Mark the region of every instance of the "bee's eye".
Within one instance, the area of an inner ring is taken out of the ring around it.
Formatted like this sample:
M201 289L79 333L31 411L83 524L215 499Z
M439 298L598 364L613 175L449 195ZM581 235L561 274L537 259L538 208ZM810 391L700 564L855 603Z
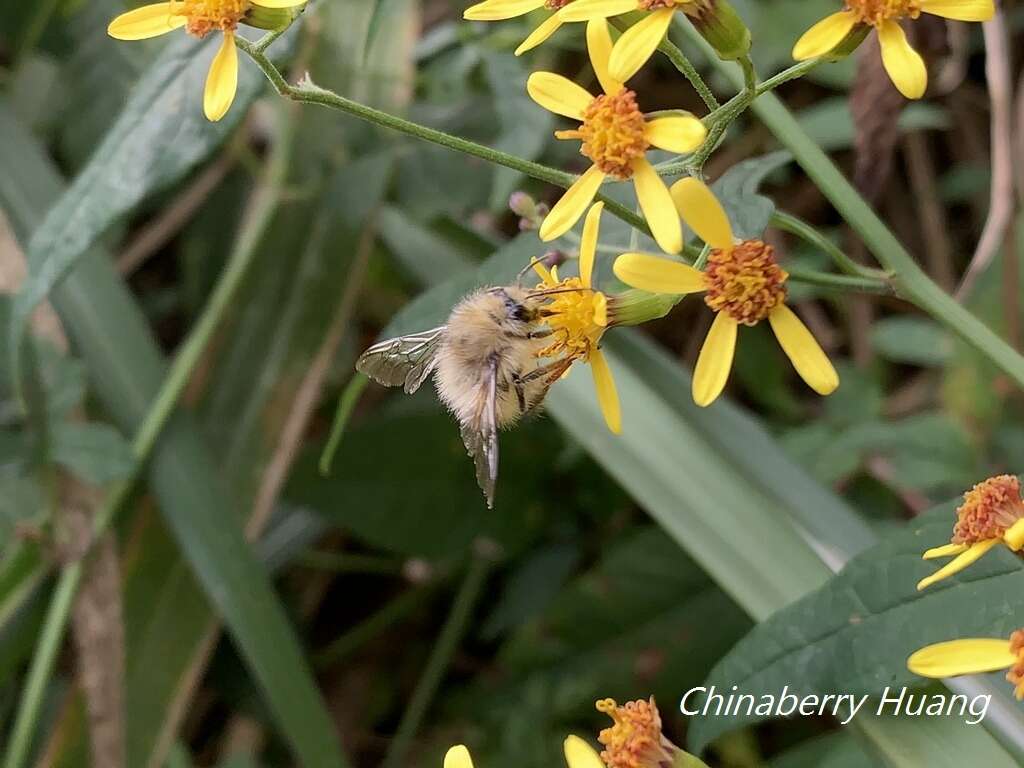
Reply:
M522 322L526 322L528 318L528 313L526 307L510 297L506 296L505 299L505 305L510 318L516 321Z

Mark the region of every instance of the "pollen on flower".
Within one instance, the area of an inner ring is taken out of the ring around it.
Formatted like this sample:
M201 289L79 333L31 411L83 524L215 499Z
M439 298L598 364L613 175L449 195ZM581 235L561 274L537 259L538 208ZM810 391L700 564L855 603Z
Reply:
M581 359L586 361L595 349L608 324L607 298L603 293L585 288L579 278L574 277L561 280L556 286L539 285L538 290L557 292L550 295L550 301L542 311L546 323L552 331L552 342L537 353L538 357L563 357L567 359Z
M1001 538L1010 527L1024 516L1024 501L1021 497L1020 483L1017 477L1010 475L1001 475L986 479L964 494L964 502L957 510L958 519L954 527L952 542L956 544L971 544L981 541Z
M898 20L904 18L916 19L921 14L921 0L846 0L847 9L855 14L860 22L874 26L878 26L888 20Z
M638 7L643 10L650 11L658 10L673 7L677 5L676 0L639 0Z
M173 3L173 14L187 17L186 32L201 38L212 31L218 30L226 32L233 31L251 7L251 0L181 0Z
M773 247L759 240L747 240L728 250L715 249L710 253L705 273L707 283L706 304L715 311L723 311L739 323L751 326L764 319L772 309L784 302L786 295L785 282L789 275L776 263Z
M1010 637L1010 653L1017 655L1017 661L1009 670L1006 675L1006 679L1015 686L1015 697L1019 700L1024 700L1024 630L1019 629L1013 632Z
M551 11L555 11L559 10L567 5L573 1L571 0L545 0L544 7Z
M663 736L661 719L653 697L649 701L640 700L628 702L620 707L613 698L604 699L596 702L596 708L610 717L614 725L601 731L598 738L604 749L601 753L601 758L609 768L662 768L672 764L676 747Z
M584 111L583 123L577 134L583 143L581 152L590 159L600 171L620 179L626 179L632 176L632 162L643 156L649 146L645 136L645 122L636 100L636 93L624 88L614 94L597 96Z

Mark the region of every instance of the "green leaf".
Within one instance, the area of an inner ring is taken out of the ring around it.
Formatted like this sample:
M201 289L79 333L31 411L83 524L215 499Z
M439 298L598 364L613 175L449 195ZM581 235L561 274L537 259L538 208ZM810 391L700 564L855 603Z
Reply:
M948 542L955 517L955 502L937 507L885 541L857 557L824 586L778 612L752 630L714 667L704 685L727 691L733 686L756 697L766 694L778 696L784 685L795 695L845 693L878 696L888 687L920 687L928 682L908 672L905 661L914 650L931 643L966 637L1007 637L1021 622L1015 611L1024 582L1024 562L1000 546L958 576L917 592L917 581L935 571L938 565L921 560L922 551ZM698 750L725 731L765 719L745 712L735 716L697 716L691 720L690 744Z
M182 36L172 42L142 77L121 114L90 161L34 232L28 248L29 275L15 301L9 333L11 340L10 351L15 387L20 383L20 342L29 314L51 291L106 229L148 197L174 184L217 149L245 116L247 106L264 86L264 78L251 66L241 66L236 102L222 122L209 123L202 112L202 94L209 62L220 42L218 34L201 41Z
M792 161L792 155L786 151L778 151L763 156L746 160L736 164L723 174L711 187L728 214L735 236L742 239L758 239L762 237L772 215L775 211L775 203L769 198L756 192L767 175Z
M130 447L117 430L107 424L67 422L54 426L52 433L52 458L86 481L99 487L128 475L134 466L134 460Z
M953 341L949 334L935 322L922 317L906 316L896 316L880 319L873 324L871 332L872 344L879 354L894 362L930 367L941 366L949 361L953 352Z

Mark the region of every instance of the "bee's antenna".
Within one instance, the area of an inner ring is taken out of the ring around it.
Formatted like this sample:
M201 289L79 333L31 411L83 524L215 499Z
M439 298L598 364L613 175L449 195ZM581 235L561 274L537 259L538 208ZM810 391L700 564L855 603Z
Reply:
M533 257L527 265L517 274L516 283L517 287L521 287L522 280L526 273L536 265L544 262L544 258Z
M518 287L522 287L521 282L524 275L532 268L536 265L541 264L547 267L561 265L565 260L565 254L556 250L547 253L542 257L533 257L530 261L518 274L516 283Z
M528 295L529 298L534 298L563 293L576 292L592 292L596 289L580 286L582 287L566 287L530 292Z

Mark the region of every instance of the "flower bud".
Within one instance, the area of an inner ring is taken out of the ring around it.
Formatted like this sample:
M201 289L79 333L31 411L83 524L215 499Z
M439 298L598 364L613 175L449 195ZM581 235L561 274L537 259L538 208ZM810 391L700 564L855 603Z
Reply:
M635 289L630 289L623 292L609 297L608 312L608 326L624 325L628 326L637 325L664 317L681 299L679 295L657 294Z
M736 60L748 54L751 44L751 33L728 0L696 0L682 7L697 30L714 49L722 60Z
M306 8L305 4L289 8L270 8L252 4L243 19L245 24L256 28L268 30L278 30L289 26Z

